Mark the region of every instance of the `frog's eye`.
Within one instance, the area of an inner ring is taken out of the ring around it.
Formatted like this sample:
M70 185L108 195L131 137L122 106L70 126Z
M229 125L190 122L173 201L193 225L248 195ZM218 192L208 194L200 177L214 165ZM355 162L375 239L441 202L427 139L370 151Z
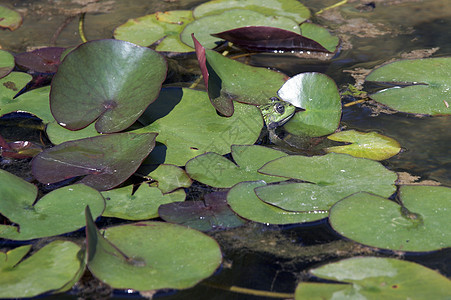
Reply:
M280 114L283 114L285 112L285 108L284 105L283 105L279 103L278 102L275 106L275 111Z

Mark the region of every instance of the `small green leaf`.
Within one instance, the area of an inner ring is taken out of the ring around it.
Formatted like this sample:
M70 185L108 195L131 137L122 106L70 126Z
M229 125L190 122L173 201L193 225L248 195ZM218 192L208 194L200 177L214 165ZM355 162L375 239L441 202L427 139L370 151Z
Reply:
M127 128L134 123L150 103L154 101L158 95L167 70L166 62L162 56L153 50L123 41L115 40L97 40L82 44L65 57L52 81L52 88L50 94L50 105L52 113L59 124L71 130L79 130L96 121L96 128L98 132L103 133L117 132Z
M314 137L329 134L335 131L339 124L341 116L341 99L336 84L331 78L324 74L312 72L313 73L301 73L291 78L282 86L278 92L279 97L297 107L304 109L305 111L296 113L283 127L291 134L312 136Z
M263 181L256 181L252 182L242 182L237 184L228 192L227 201L230 207L240 216L246 219L261 223L274 224L287 224L307 222L312 222L327 217L328 213L327 211L318 211L300 212L288 211L266 203L261 201L255 194L254 189L265 186L267 184Z
M184 187L188 188L192 185L192 181L185 171L179 167L173 165L162 164L145 176L157 182L151 182L152 186L157 186L160 191L164 194L169 193L179 188Z
M295 300L306 299L445 299L449 298L451 287L451 281L437 272L416 263L389 258L373 257L355 257L343 260L325 265L309 271L314 275L323 279L338 281L343 282L348 284L302 282L296 287Z
M340 234L360 243L380 248L403 251L432 251L451 246L451 232L443 229L447 226L451 217L451 206L449 200L451 196L451 188L435 186L400 186L400 196L403 206L393 201L378 196L365 193L355 194L336 203L332 208L330 214L330 222L333 228Z
M0 28L4 29L8 29L12 31L13 31L20 27L23 21L21 15L17 12L6 7L2 6L0 6Z
M325 149L326 152L345 153L357 157L361 157L376 160L385 160L399 153L401 149L400 144L395 140L386 136L373 132L365 133L352 130L348 130L335 133L329 136L328 139L336 141L353 143L349 145L329 147Z
M51 292L61 288L73 279L84 265L78 256L79 251L81 250L79 246L71 242L57 240L48 244L23 261L18 262L28 251L31 247L28 245L17 248L6 253L6 260L16 260L17 264L12 265L8 264L0 267L0 298L18 298L33 297L47 292ZM0 256L5 256L3 252Z
M440 58L430 58L411 60L403 60L394 62L383 66L374 70L366 77L366 81L373 81L385 84L389 84L394 87L388 88L371 95L373 99L396 110L409 113L436 115L447 115L451 114L450 100L451 96L451 58L446 57Z
M114 288L143 291L163 289L182 289L192 287L205 278L211 276L221 263L222 258L220 249L216 241L200 232L178 225L160 222L142 222L108 228L101 234L93 221L88 208L86 215L87 229L88 268L99 279Z
M335 52L337 47L339 43L339 38L331 34L327 29L323 27L313 23L305 22L300 25L301 33L303 36L311 39L319 43L329 51L333 53Z
M175 10L177 11L156 12L156 13L129 20L125 23L121 25L114 30L114 38L131 42L141 46L150 46L158 41L158 44L156 48L157 51L168 52L194 52L193 48L186 45L180 41L180 34L187 24L193 21L192 11L188 10Z
M130 220L144 220L158 217L158 210L159 206L168 203L184 201L186 196L185 192L182 190L175 191L175 192L163 195L160 189L156 187L151 187L145 184L141 184L139 188L132 194L133 190L133 186L131 185L107 191L101 192L106 201L106 207L103 216L120 218Z
M191 160L186 164L186 170L192 179L214 187L223 188L228 188L242 181L254 181L263 180L268 183L271 182L283 181L286 179L281 177L264 175L256 171L269 161L288 155L283 152L265 147L254 145L246 145L242 146L236 145L232 145L231 151L234 162L216 153L206 153Z

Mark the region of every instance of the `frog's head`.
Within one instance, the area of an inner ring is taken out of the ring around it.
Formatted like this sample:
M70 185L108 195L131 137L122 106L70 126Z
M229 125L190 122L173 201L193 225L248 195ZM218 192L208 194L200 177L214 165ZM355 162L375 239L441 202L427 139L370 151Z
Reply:
M278 100L276 97L277 101L272 99L271 103L259 106L264 120L268 129L272 130L286 123L294 114L296 110L296 107L289 103L284 101Z

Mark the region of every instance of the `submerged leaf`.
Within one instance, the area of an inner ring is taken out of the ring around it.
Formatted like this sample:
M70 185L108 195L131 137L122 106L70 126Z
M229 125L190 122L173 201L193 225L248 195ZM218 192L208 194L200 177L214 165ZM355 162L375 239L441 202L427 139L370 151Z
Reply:
M328 139L336 141L353 143L349 145L329 147L325 149L326 152L345 153L357 157L361 157L376 160L385 160L399 153L401 149L399 143L395 140L386 136L384 136L375 132L364 133L353 130L348 130L344 131L338 132L327 137Z
M95 137L66 142L45 150L35 157L32 162L33 173L37 180L44 183L52 183L79 176L84 176L79 182L93 187L99 190L108 190L118 185L123 182L134 173L146 156L151 152L155 145L155 141L156 133L145 133L141 134L129 133L116 133L118 134L103 135Z
M52 81L52 88L50 94L50 105L52 113L59 124L71 130L80 130L96 120L96 128L98 132L103 133L117 132L127 128L136 121L150 103L154 101L157 97L166 74L167 67L163 57L153 50L123 41L115 40L97 40L82 44L65 57Z
M87 224L86 228L88 261L88 268L99 279L114 288L143 291L163 289L182 289L191 287L212 274L220 264L222 259L220 249L215 240L195 230L178 225L160 222L141 222L107 228L101 234L95 225L87 207L86 218Z
M292 52L309 51L330 52L317 42L311 39L294 32L274 27L262 26L247 26L217 33L211 35L228 41L239 47L250 51L263 52L272 52L284 51Z

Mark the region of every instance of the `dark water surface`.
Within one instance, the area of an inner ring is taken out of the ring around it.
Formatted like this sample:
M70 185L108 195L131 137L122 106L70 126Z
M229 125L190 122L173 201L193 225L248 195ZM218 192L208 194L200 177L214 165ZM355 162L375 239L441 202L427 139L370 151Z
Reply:
M339 9L328 11L313 19L317 23L327 26L343 39L341 52L329 61L301 58L291 54L261 54L250 57L249 64L274 68L291 75L307 71L316 71L326 73L334 79L340 89L356 82L349 71L357 68L370 69L388 60L432 55L432 57L451 56L451 1L442 0L420 1L373 1L375 9L363 5L369 1L351 1ZM175 293L160 294L162 299L267 299L261 296L252 296L225 291L223 287L234 286L293 294L297 281L309 278L306 269L328 261L358 255L371 255L394 256L388 252L379 252L341 239L335 235L326 222L319 222L310 226L268 226L260 224L250 224L241 228L210 234L220 242L224 255L224 263L221 270L197 287ZM0 1L0 4L16 9L24 16L24 24L14 32L0 31L0 48L13 52L20 52L44 46L56 46L69 47L80 43L78 32L78 13L83 9L88 9L85 21L85 33L88 39L111 38L113 29L129 19L160 11L191 8L206 1L182 0L155 1L137 0L89 1L85 0L71 1L42 0L34 1ZM436 117L418 117L401 113L392 114L369 105L356 105L343 109L342 126L363 131L375 131L396 139L403 147L403 152L383 163L396 172L405 172L422 180L432 180L451 187L451 120L450 116ZM406 260L416 261L451 277L450 249L426 254L404 256ZM83 296L88 297L109 298L110 289L93 280L92 286L84 287ZM325 1L307 0L302 2L314 12L339 1ZM115 298L137 297L139 295L116 291ZM185 58L188 65L195 66L194 54ZM63 299L62 295L46 298ZM78 297L72 294L63 297L72 298ZM5 124L1 123L0 128L5 131Z

